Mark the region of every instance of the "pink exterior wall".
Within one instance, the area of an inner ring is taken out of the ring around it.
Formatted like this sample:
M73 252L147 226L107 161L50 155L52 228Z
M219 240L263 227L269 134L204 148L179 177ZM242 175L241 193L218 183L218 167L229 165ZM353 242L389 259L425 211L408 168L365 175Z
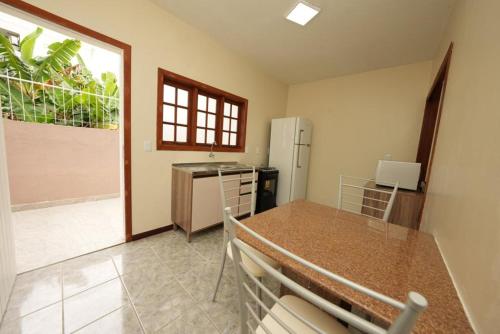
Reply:
M120 193L119 131L113 130L83 128L13 121L4 119L7 159L12 205L88 197Z

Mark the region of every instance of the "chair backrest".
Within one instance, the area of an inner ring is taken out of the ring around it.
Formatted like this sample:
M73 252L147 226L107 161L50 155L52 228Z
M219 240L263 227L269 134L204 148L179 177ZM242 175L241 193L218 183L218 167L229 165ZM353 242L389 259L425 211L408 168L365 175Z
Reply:
M230 207L232 211L232 215L238 217L245 215L253 216L255 211L256 195L256 188L257 174L254 166L246 168L218 168L220 192L223 214L224 216L224 208Z
M268 289L264 284L249 273L242 263L240 251L265 270L267 274L273 277L301 298L339 319L368 334L410 334L419 315L427 306L427 301L423 296L415 292L409 292L406 304L367 288L326 270L290 252L266 239L247 227L232 216L230 208L225 208L224 223L229 233L236 271L239 292L241 333L255 332L251 319L260 326L266 333L270 333L251 306L254 301L287 332L294 333L287 325L283 317L271 311L255 293L245 280L245 275L252 281L268 296L277 303L291 316L295 318L317 333L323 333L323 331L297 313L285 304ZM399 315L387 330L324 299L285 276L278 270L269 265L253 252L236 236L236 229L242 230L266 245L306 267L315 271L328 278L379 301L395 307L401 311Z
M374 180L356 177L340 175L338 199L338 209L356 213L375 218L381 219L387 222L389 218L399 186L399 182L393 185L392 189L388 187L382 188L376 186Z

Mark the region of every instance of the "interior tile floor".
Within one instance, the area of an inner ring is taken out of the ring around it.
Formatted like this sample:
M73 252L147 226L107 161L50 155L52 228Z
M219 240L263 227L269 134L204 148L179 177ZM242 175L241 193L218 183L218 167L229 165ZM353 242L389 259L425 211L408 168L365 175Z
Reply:
M13 216L16 252L17 272L20 273L52 264L124 242L125 236L122 204L120 198L107 199L29 210L13 212Z
M113 247L19 275L16 281L11 298L0 329L0 334L13 333L202 333L239 333L239 307L234 268L230 259L227 262L216 303L211 300L222 248L222 228L217 228L194 235L191 243L187 243L185 235L182 231L171 231L147 238ZM264 281L276 294L279 290L279 283Z

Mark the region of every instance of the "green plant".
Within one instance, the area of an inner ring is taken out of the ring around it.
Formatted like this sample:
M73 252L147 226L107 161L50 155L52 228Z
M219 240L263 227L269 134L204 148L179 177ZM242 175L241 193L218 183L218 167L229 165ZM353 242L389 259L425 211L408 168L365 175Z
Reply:
M119 112L119 91L116 76L110 72L103 73L99 79L94 77L79 54L81 44L79 40L69 39L49 45L47 55L43 57L33 57L33 53L37 40L43 33L43 28L38 28L24 38L20 44L20 50L16 51L8 39L0 33L0 104L3 117L32 122L60 124L87 127L94 127L116 129L118 124ZM72 64L74 58L78 59L76 65Z

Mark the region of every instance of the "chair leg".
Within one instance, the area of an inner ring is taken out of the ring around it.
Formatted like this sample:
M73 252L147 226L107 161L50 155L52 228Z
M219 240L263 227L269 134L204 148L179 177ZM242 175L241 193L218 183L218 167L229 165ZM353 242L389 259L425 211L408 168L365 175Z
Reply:
M221 263L220 268L218 274L216 283L212 299L213 303L216 299L216 297L221 280L224 268L226 258L227 254L227 234L224 230L223 244L221 258Z
M262 297L262 292L261 288L257 285L256 286L256 292L257 298L263 302ZM257 306L257 314L260 320L261 318L262 320L262 310L261 306L257 303L256 308ZM263 278L262 277L258 277L258 279L261 283L263 282Z

